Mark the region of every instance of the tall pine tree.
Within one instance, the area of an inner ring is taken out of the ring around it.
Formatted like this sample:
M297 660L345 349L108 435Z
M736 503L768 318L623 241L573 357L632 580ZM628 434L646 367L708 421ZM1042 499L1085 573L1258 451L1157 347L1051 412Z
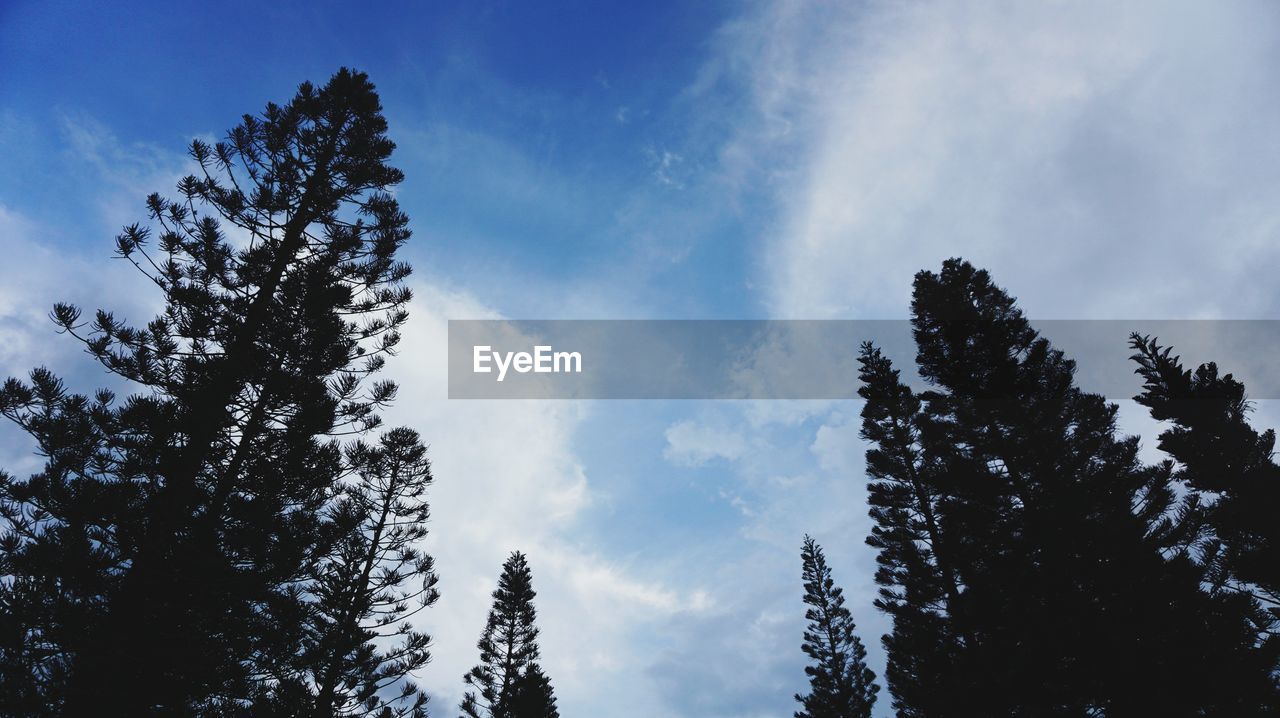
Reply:
M87 323L78 308L58 304L53 315L61 330L83 341L93 358L137 389L122 402L105 390L91 398L69 392L48 370L35 370L28 383L10 379L0 393L0 411L33 436L47 464L26 481L5 477L0 486L4 532L0 544L0 614L1 698L14 714L224 715L268 695L295 659L306 632L301 584L322 552L321 511L336 481L349 472L337 439L378 426L376 410L395 395L391 382L369 381L396 346L410 293L401 283L410 271L394 255L409 236L408 221L388 191L403 175L386 163L393 149L377 94L364 74L343 69L321 88L305 82L291 101L248 116L217 145L194 141L189 151L200 172L179 182L177 199L147 198L151 227L131 225L116 240L118 255L138 267L163 297L164 311L144 327L133 327L103 310Z
M1171 496L1168 467L1146 467L1137 460L1137 438L1117 436L1114 405L1073 385L1074 364L1033 330L1011 297L992 283L987 273L959 260L948 260L940 273L917 274L912 307L919 373L932 387L917 396L872 346L863 349L864 435L876 444L868 458L875 532L870 541L881 550L882 602L896 622L889 640L889 684L899 715L1247 715L1259 711L1264 675L1241 649L1242 622L1237 612L1202 592L1193 567L1163 554Z
M811 537L805 535L802 551L802 577L805 591L804 602L808 607L805 616L809 623L804 635L802 649L812 662L804 669L810 680L809 694L795 696L802 706L794 718L870 718L879 687L875 682L875 674L865 665L866 649L854 631L856 627L849 610L845 607L842 589L836 586L822 550Z
M539 649L537 642L536 611L532 601L536 595L532 587L530 570L525 555L514 551L504 564L484 631L478 643L481 662L463 677L470 689L465 696L460 708L464 718L541 718L558 715L554 695L549 681L538 665Z
M962 591L946 548L943 523L944 505L937 474L940 462L920 433L925 422L919 397L901 380L899 371L869 342L860 349L860 396L865 400L861 436L872 445L867 451L868 501L874 524L866 543L878 549L876 581L882 587L876 605L893 619L892 633L882 639L887 652L886 678L899 716L947 715L967 692L962 686L972 683L957 658L962 645Z

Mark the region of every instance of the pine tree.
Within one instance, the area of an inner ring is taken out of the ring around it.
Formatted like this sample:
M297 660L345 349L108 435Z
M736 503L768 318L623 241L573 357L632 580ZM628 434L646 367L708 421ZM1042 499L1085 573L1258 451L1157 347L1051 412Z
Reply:
M1134 400L1149 408L1153 418L1173 424L1159 435L1159 447L1178 464L1174 477L1183 486L1187 496L1179 520L1180 549L1190 552L1205 570L1205 583L1216 593L1238 593L1250 600L1249 614L1259 638L1259 648L1274 673L1280 676L1280 523L1274 514L1280 505L1280 467L1274 462L1275 430L1257 431L1247 422L1251 406L1242 383L1229 374L1220 375L1216 363L1201 364L1194 372L1184 368L1179 358L1152 338L1133 334L1130 344L1145 388Z
M539 650L537 642L536 611L532 602L536 595L531 585L531 573L524 554L514 551L504 564L497 588L493 593L493 604L483 633L478 643L481 662L463 677L470 689L466 694L460 708L465 718L541 718L547 715L557 715L551 684L538 666Z
M869 718L879 689L874 674L865 664L866 650L854 631L856 627L849 610L845 607L842 589L836 586L822 550L811 537L805 536L802 550L804 601L808 606L805 616L809 622L801 648L813 663L804 669L810 680L810 692L806 695L795 695L804 708L794 714L796 718Z
M974 683L962 673L966 665L955 659L965 642L961 632L962 596L943 537L944 494L938 486L938 458L932 455L933 447L920 436L924 421L919 397L900 379L900 373L871 343L863 343L860 354L860 395L864 400L861 437L872 444L866 455L869 512L875 523L866 543L878 549L876 581L882 587L875 605L893 618L892 633L883 639L887 654L886 678L899 716L931 716L966 710L965 702Z
M532 662L518 681L513 697L511 715L518 718L559 718L554 691L549 680L537 662Z
M324 529L334 535L330 548L316 565L307 590L316 597L310 615L312 644L300 654L300 665L315 696L310 698L315 718L334 718L340 716L425 717L426 697L406 676L429 662L430 636L413 629L408 619L438 599L433 559L415 547L426 536L429 511L424 495L432 480L425 448L414 431L402 428L384 434L377 448L358 444L347 450L349 464L357 469L354 481L339 488L336 500L330 505ZM387 690L398 685L399 691L392 700L383 697Z
M137 390L121 404L106 390L91 398L71 393L45 369L32 372L30 383L10 379L0 394L0 411L32 435L47 461L43 470L22 482L5 476L0 488L5 529L0 545L0 569L13 579L0 586L3 700L23 702L17 712L122 715L227 713L270 691L301 648L306 612L299 587L319 553L321 510L335 482L348 472L337 438L377 427L376 410L394 396L394 383L366 381L394 350L410 294L401 282L410 272L394 255L409 236L407 219L387 190L403 176L386 162L392 150L377 94L365 75L343 69L320 89L304 82L291 102L245 118L221 143L192 142L190 152L200 171L178 183L178 199L147 198L152 227L129 225L116 240L117 254L138 267L163 296L164 311L144 327L134 328L103 310L85 324L77 307L57 305L53 316L61 330L81 340L95 359Z
M872 347L864 348L864 434L877 445L867 456L876 529L870 542L881 549L882 603L895 619L887 676L899 715L1246 715L1259 710L1260 673L1240 649L1241 623L1231 609L1202 592L1192 566L1161 553L1170 532L1164 515L1172 500L1167 466L1146 467L1137 460L1137 438L1116 435L1116 407L1073 385L1074 364L1033 330L1012 299L983 272L960 260L948 260L940 273L922 272L916 277L912 308L919 374L932 387L916 396Z

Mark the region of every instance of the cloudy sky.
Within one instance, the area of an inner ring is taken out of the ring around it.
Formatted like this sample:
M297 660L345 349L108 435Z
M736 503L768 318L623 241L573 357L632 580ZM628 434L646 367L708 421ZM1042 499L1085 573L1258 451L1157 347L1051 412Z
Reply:
M430 550L438 559L443 597L420 621L436 638L435 659L420 677L439 717L454 713L499 566L510 549L527 551L534 573L546 665L566 716L789 717L804 683L798 547L805 531L824 544L880 672L885 621L875 611L855 402L447 402L445 321L464 318L905 318L912 274L957 254L991 270L1036 318L1273 318L1280 306L1273 276L1280 257L1280 5L1267 2L756 2L536 3L480 1L359 7L357 3L211 3L200 9L141 3L4 2L0 11L0 368L7 376L48 364L85 391L106 380L45 318L53 301L69 300L144 321L157 305L154 291L109 256L120 225L144 218L143 199L191 170L182 151L192 137L214 138L268 100L285 101L301 80L323 81L341 64L365 70L380 89L406 179L398 193L416 232L408 250L417 296L403 351L388 371L403 387L389 422L413 425L429 440L437 478ZM22 437L0 428L0 458L12 473L33 466Z

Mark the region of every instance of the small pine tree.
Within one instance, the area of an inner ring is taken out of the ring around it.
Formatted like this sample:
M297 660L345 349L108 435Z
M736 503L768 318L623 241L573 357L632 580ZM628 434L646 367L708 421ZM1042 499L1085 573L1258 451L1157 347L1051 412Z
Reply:
M498 585L492 595L494 601L483 633L478 643L480 663L464 676L464 681L472 690L467 691L460 707L464 718L539 718L556 712L550 683L537 664L540 653L537 641L536 612L532 601L536 596L531 583L531 573L523 552L513 552L504 564Z
M810 693L794 696L804 707L795 713L795 718L869 718L879 689L874 674L865 664L866 650L855 632L856 626L849 611L845 606L841 588L836 586L822 550L811 537L805 536L802 550L804 601L808 606L805 616L809 622L801 648L813 663L804 669L810 680Z

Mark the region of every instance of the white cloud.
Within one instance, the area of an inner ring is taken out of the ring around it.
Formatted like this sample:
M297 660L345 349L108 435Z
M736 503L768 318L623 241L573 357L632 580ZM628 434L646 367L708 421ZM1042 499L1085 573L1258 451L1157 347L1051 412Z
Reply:
M660 183L674 189L683 189L686 185L685 177L687 172L684 166L684 157L668 149L660 149L648 148L646 152L651 165L654 178Z
M111 129L90 116L77 113L66 113L58 117L68 163L75 166L77 171L91 173L97 182L93 196L78 199L92 203L98 219L112 234L105 236L100 245L105 253L111 251L110 240L121 226L146 220L146 197L155 191L168 198L178 197L175 188L181 177L199 172L198 164L178 148L160 147L145 143L124 144ZM200 138L213 142L211 134Z
M691 467L704 465L716 459L736 460L745 454L748 448L746 441L741 435L732 431L707 425L702 423L686 420L674 424L665 431L666 445L663 451L664 458L677 465Z
M429 281L418 282L400 358L392 361L388 372L402 385L397 404L385 417L389 424L403 423L418 429L430 444L436 482L431 492L432 524L426 548L436 558L441 576L442 599L421 617L422 626L436 637L435 659L424 672L423 683L439 696L437 710L452 710L462 691L461 677L478 658L475 648L501 565L510 550L527 552L537 590L544 663L557 688L563 711L608 704L624 694L640 710L653 698L627 679L647 662L635 639L669 616L706 609L710 600L696 588L672 588L656 569L609 557L574 540L579 519L594 506L589 480L571 445L575 429L588 416L583 406L575 402L447 401L447 319L496 318L496 313L469 294L440 288Z
M821 468L835 475L848 477L853 480L861 477L865 447L859 436L861 425L857 418L836 414L826 423L819 427L810 448Z
M1250 2L1020 3L939 2L846 5L778 2L738 29L739 46L760 49L744 71L756 113L724 151L727 156L751 155L755 181L788 180L773 185L782 212L768 234L760 264L774 313L784 317L905 316L912 273L959 254L991 269L1038 316L1082 317L1258 315L1276 307L1263 268L1277 260L1275 238L1280 228L1280 150L1273 131L1280 112L1270 70L1277 56L1276 5Z

